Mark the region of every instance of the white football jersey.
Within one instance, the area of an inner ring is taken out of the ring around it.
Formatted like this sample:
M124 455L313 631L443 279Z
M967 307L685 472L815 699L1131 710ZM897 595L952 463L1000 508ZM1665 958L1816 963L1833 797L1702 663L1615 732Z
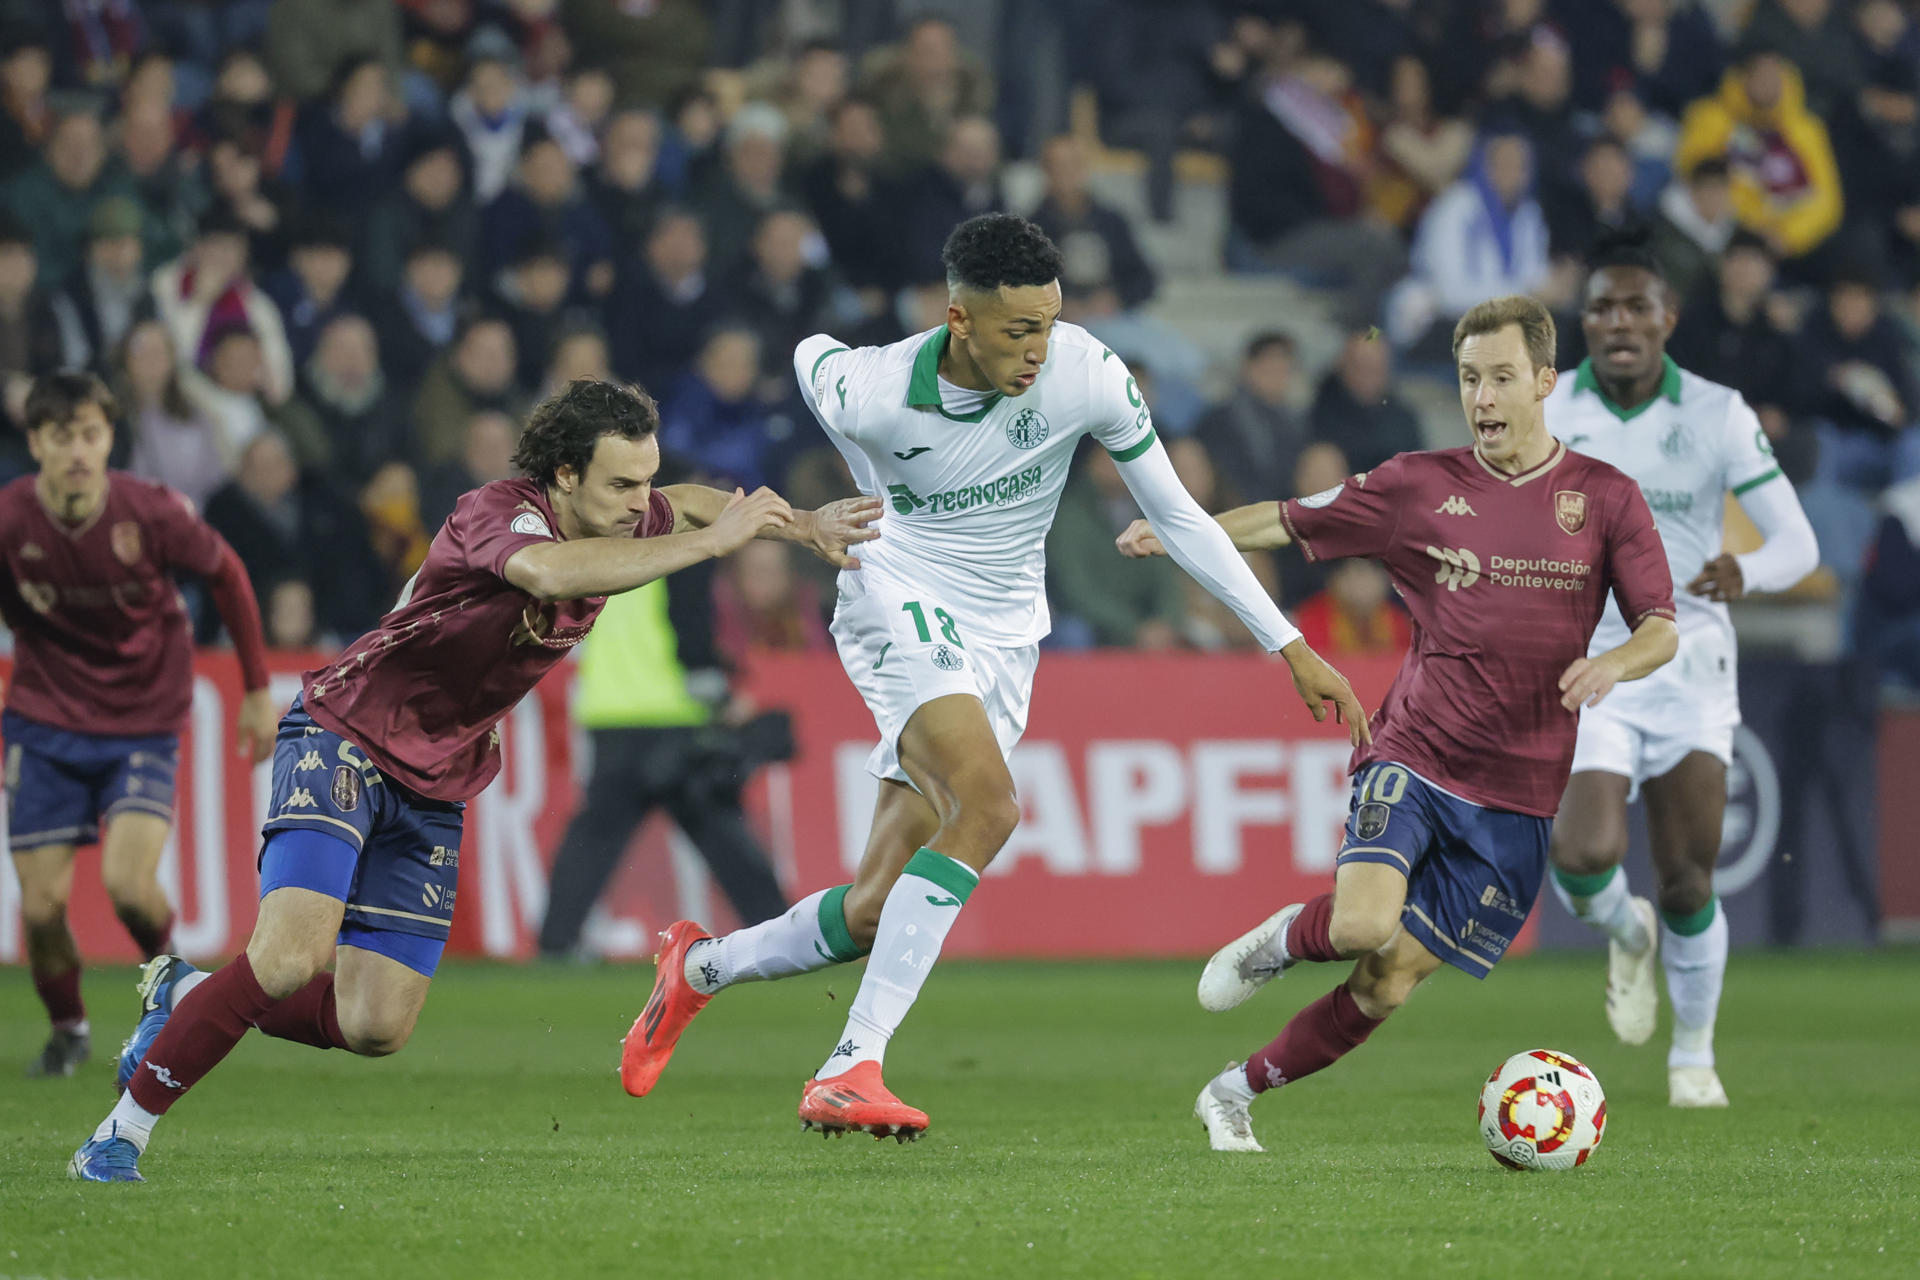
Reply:
M1712 631L1730 653L1734 634L1727 606L1687 593L1685 585L1722 552L1725 498L1729 490L1737 496L1769 482L1786 483L1756 414L1737 391L1682 370L1666 357L1664 378L1655 398L1633 410L1622 410L1602 394L1588 360L1561 379L1546 403L1547 429L1570 449L1607 462L1636 480L1647 500L1664 543L1673 580L1677 622L1684 639L1694 632ZM1630 633L1611 599L1590 644L1590 657L1625 642Z
M795 351L794 368L811 409L845 458L862 493L886 499L878 540L857 547L861 574L924 590L948 602L963 635L1007 648L1035 643L1051 630L1045 590L1044 546L1080 437L1090 433L1122 462L1142 455L1156 439L1150 415L1125 364L1083 328L1058 322L1050 335L1048 357L1033 385L1021 396L986 395L967 413L943 406L938 366L950 337L945 325L888 346L851 350L825 334L808 338Z

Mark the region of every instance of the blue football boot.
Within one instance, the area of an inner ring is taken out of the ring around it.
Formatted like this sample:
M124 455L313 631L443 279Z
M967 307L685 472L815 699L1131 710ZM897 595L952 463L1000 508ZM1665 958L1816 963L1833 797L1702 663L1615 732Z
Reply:
M116 1076L116 1092L124 1092L136 1070L171 1015L175 1001L174 994L181 979L199 970L179 956L163 955L146 962L137 988L141 1001L141 1015L132 1036L127 1040L120 1054Z
M117 1136L117 1122L115 1135L106 1139L91 1139L75 1152L70 1161L69 1176L75 1179L99 1182L145 1182L137 1164L140 1152L131 1140Z

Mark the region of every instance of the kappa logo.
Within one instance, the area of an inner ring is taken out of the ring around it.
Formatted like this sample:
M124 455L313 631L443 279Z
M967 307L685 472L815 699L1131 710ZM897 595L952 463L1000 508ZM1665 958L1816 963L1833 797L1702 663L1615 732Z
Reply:
M150 1061L144 1061L142 1065L154 1073L157 1080L163 1085L171 1090L178 1091L184 1090L185 1085L175 1079L167 1067Z
M318 803L311 791L306 788L294 788L282 806L283 811L300 808L318 808Z
M1288 1082L1288 1078L1280 1068L1270 1062L1265 1069L1265 1073L1269 1088L1276 1088L1284 1085Z
M52 585L23 581L16 583L16 589L28 605L38 613L45 614L51 611L58 601L58 589Z
M1436 583L1443 585L1452 593L1471 587L1481 577L1481 564L1476 554L1467 549L1440 548L1429 545L1425 549L1426 553L1441 563L1435 578Z
M325 763L319 752L310 750L299 758L295 766L295 772L301 773L319 770L325 768Z
M1451 495L1435 509L1435 513L1459 516L1477 516L1477 513L1464 498L1458 495Z

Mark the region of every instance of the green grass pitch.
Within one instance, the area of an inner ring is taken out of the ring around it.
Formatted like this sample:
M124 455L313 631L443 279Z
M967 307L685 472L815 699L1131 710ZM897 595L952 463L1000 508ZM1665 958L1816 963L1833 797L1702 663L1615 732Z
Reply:
M1732 1110L1676 1113L1665 1107L1664 1038L1635 1050L1616 1044L1601 1015L1602 961L1597 955L1516 958L1483 985L1446 970L1368 1044L1333 1070L1262 1099L1253 1113L1267 1156L1213 1155L1188 1110L1204 1080L1338 980L1335 969L1297 971L1233 1015L1207 1016L1193 1002L1194 964L944 965L895 1044L888 1081L935 1122L918 1145L802 1135L794 1115L800 1085L833 1044L857 971L730 991L702 1015L652 1098L628 1100L614 1077L617 1040L642 1004L651 970L450 966L441 972L413 1043L395 1058L370 1062L252 1037L158 1131L143 1186L83 1186L66 1180L65 1160L109 1105L113 1049L132 1018L131 971L94 971L88 984L101 1056L71 1082L18 1079L44 1025L24 971L0 970L0 1276L427 1276L824 1277L1554 1276L1915 1277L1920 1263L1920 954L1736 954L1721 1023L1720 1054ZM1508 1173L1488 1159L1474 1129L1474 1103L1483 1078L1506 1054L1535 1046L1568 1050L1594 1066L1611 1100L1605 1144L1585 1168L1556 1176Z

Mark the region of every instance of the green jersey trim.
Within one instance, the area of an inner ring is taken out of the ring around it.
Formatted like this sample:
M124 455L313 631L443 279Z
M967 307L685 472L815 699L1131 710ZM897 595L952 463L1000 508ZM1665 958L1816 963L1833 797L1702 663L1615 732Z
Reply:
M1630 421L1652 407L1657 400L1664 398L1678 406L1681 402L1681 370L1671 357L1663 355L1663 375L1658 391L1654 397L1631 409L1625 409L1613 402L1601 389L1593 372L1591 358L1584 359L1576 369L1573 391L1576 395L1583 391L1591 391L1605 408L1622 422Z
M846 352L848 348L842 346L833 348L821 354L816 360L809 373L808 380L810 384L817 375L819 368L829 358L834 355Z
M939 391L938 366L948 347L951 332L943 325L922 344L914 358L908 389L907 406L915 408L933 408L950 420L965 423L979 423L994 408L1002 397L1002 393L995 391L971 414L954 414L945 409Z
M1734 496L1738 497L1774 479L1781 478L1783 473L1779 468L1775 467L1761 475L1735 486L1731 491Z
M1123 462L1130 461L1139 457L1149 450L1155 442L1157 437L1154 429L1150 428L1147 433L1141 440L1121 451L1108 450L1111 456L1116 462Z

